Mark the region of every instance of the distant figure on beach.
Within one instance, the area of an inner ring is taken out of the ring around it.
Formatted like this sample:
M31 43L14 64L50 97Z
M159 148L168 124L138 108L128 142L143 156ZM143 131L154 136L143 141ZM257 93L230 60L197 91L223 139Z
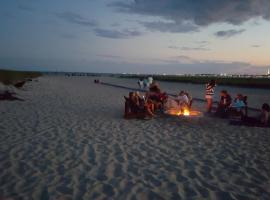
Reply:
M270 119L270 108L269 104L265 103L262 105L261 112L261 122L263 125L267 125L269 123Z
M151 77L148 77L148 82L150 86L153 82L153 77L149 76Z
M143 89L144 85L144 82L142 78L141 77L138 81L139 88L142 89Z
M211 113L213 101L214 90L216 86L216 81L212 79L209 83L206 84L205 99L206 97L207 105L207 112L210 113Z
M216 112L217 115L221 117L227 117L229 109L230 106L232 101L231 97L227 91L226 90L222 90L220 93L220 99Z
M144 78L143 81L143 85L144 89L148 88L149 87L149 83L147 78Z

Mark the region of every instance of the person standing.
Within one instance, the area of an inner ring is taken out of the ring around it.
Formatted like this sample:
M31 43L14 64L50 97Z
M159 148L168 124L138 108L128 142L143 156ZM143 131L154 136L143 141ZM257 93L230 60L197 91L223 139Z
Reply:
M142 89L144 84L143 79L144 78L140 78L138 81L139 88Z
M149 84L150 86L153 82L153 77L149 76L148 79Z
M213 102L214 90L216 86L216 81L212 79L211 81L206 84L205 99L206 97L207 107L207 112L210 113L211 113L212 107Z
M144 77L143 82L144 89L148 89L149 85L148 80L149 79L145 78Z

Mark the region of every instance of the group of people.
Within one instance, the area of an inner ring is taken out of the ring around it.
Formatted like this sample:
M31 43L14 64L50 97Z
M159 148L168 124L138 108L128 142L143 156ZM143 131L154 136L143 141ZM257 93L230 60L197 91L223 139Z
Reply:
M95 79L94 82L94 83L98 83L96 84L100 83L100 80L99 79Z
M125 118L150 118L154 117L156 112L160 111L164 113L169 113L165 111L174 110L180 111L180 114L184 110L190 110L192 105L192 96L186 91L180 91L176 97L172 96L169 96L166 92L162 92L157 82L150 77L147 81L149 85L145 85L149 90L143 94L136 92L130 92L128 97L125 97ZM241 94L237 94L235 98L232 98L230 94L226 90L222 90L219 95L219 100L217 106L213 110L213 97L215 92L216 82L215 80L211 80L210 82L206 84L205 95L206 103L206 113L212 113L216 116L224 118L230 117L237 117L243 121L247 121L251 119L251 117L248 117L248 109L247 96ZM264 125L270 125L270 107L268 103L264 103L261 108L261 113L260 117L255 119L259 122ZM144 87L143 84L138 82L140 88ZM142 83L145 80L141 79Z
M159 87L156 83L157 82L152 82L152 83L149 87L149 91L144 94L140 94L138 91L129 93L129 97L124 97L125 99L125 118L151 118L155 116L155 114L154 114L156 110L162 110L164 102L164 101L167 97L167 94L162 92L161 91Z
M149 86L149 91L141 95L138 91L129 93L129 97L124 97L126 101L125 102L125 118L150 118L154 117L156 112L162 112L167 113L165 112L171 109L178 110L180 111L186 109L190 110L192 103L192 97L188 92L182 91L175 97L169 96L166 92L162 92L157 82L153 81Z
M249 120L248 113L248 109L247 96L245 96L241 94L237 94L237 95L233 100L231 96L227 91L228 90L222 90L219 96L220 96L218 104L215 113L216 116L222 117L224 118L234 116L240 116L242 121L243 120ZM207 107L207 112L210 113L212 112L213 98L214 94L214 90L216 86L216 82L215 80L211 80L210 82L206 84L205 99L206 97ZM261 108L261 115L259 121L264 125L268 125L270 122L269 123L270 117L270 108L269 104L265 103L264 103Z
M137 83L138 83L139 88L142 89L146 89L150 87L153 82L153 77L150 76L146 78L140 78Z

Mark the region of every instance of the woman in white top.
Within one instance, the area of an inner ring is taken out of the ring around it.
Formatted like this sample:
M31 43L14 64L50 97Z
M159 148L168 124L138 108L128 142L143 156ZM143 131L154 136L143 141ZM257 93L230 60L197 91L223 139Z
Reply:
M176 98L177 102L178 101L180 107L189 107L189 99L185 92L183 91L181 91L177 97Z

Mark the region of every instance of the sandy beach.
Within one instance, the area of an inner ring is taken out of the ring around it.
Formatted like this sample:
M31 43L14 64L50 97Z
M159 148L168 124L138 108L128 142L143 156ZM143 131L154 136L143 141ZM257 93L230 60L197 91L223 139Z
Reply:
M25 101L0 101L0 199L62 199L115 199L123 200L130 199L134 200L155 199L192 199L200 200L213 199L222 200L237 199L246 200L251 199L270 200L270 129L239 126L230 126L227 119L219 119L206 116L192 119L166 116L159 116L151 120L127 120L123 119L124 109L124 100L123 96L128 94L129 90L93 83L94 77L43 76L38 78L38 82L29 82L23 90L16 90L17 95ZM103 81L133 86L129 80L106 77ZM167 83L162 89L177 88L176 83ZM195 102L194 107L202 112L205 105Z

